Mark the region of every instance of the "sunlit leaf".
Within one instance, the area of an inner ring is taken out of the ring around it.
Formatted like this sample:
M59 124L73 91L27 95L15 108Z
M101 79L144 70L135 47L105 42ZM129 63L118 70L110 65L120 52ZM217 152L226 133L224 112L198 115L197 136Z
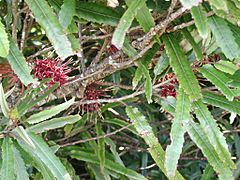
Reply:
M3 24L2 23L1 21L0 24L0 56L2 57L6 57L8 55L10 46L9 44L8 35L5 30L5 28Z

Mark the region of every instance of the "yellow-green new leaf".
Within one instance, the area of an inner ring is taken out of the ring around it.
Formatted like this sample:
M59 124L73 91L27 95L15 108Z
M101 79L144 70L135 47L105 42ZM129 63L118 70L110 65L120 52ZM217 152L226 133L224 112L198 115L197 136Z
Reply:
M26 2L33 13L38 23L45 29L46 33L47 36L53 45L54 48L59 56L64 59L72 55L73 55L73 51L71 47L71 43L70 43L59 22L56 16L51 8L45 0L40 0L42 1L36 0L26 0Z
M208 64L206 65L205 65L201 68L199 70L203 75L205 77L217 87L230 101L232 101L235 95L235 93L229 86L228 88L228 83L232 80L228 77L222 72L214 68L212 65Z
M14 155L14 148L12 140L8 137L5 137L3 141L1 149L2 149L2 153L1 156L2 160L0 174L0 179L3 180L13 180L15 179L14 168L15 164Z
M29 117L26 121L31 124L33 124L41 122L50 118L56 115L62 111L70 107L74 102L74 98L72 98L72 99L66 102L51 108L47 110L44 110L40 112Z
M188 133L191 138L202 151L202 152L207 158L209 162L217 173L220 180L224 180L228 179L229 180L233 180L232 171L228 168L230 167L226 166L222 163L220 158L222 158L221 156L219 157L210 141L208 139L208 135L204 133L204 128L198 124L193 122L194 121L189 121L186 125L185 123L185 127Z
M227 167L234 169L236 167L234 163L231 159L231 155L228 149L228 146L225 138L223 134L218 127L218 126L211 114L201 100L195 102L193 102L192 106L195 113L199 121L202 128L206 134L210 142L213 146L215 150L221 159L222 163Z
M198 7L192 7L191 12L192 17L194 18L195 24L201 37L204 39L206 39L208 35L209 31L209 26L208 28L206 13L202 10L201 6L196 6Z
M190 101L188 97L181 88L180 88L177 94L176 109L173 122L171 128L170 136L171 140L171 144L167 147L166 151L165 160L165 166L168 176L173 177L174 177L177 169L177 166L178 160L182 151L182 149L184 141L184 135L186 131L184 128L184 124L188 122L191 119L190 114L191 105L190 107Z
M240 57L240 48L229 26L225 20L215 15L213 16L208 18L208 24L215 38L218 45L221 49L225 55L228 59L232 60L235 58L236 58Z
M6 33L5 28L1 21L0 22L0 56L2 57L6 57L8 55L9 51L9 47L10 47L8 38L8 34Z
M158 166L167 177L171 179L171 177L169 177L167 173L164 165L165 157L165 153L158 140L154 134L152 128L149 124L147 120L143 114L136 108L130 107L131 106L127 107L126 108L126 112L128 116L133 122L136 129L139 135L144 139L146 143L149 147L148 149L152 157ZM177 170L175 178L179 180L183 180L184 179L178 171Z
M166 52L170 59L170 64L176 74L178 80L181 86L184 90L189 96L192 101L197 100L201 98L202 98L200 87L196 78L193 72L189 62L186 56L180 46L178 41L176 39L172 34L167 34L169 35L164 35L162 38L166 46Z
M6 58L7 58L9 63L15 74L16 74L23 84L27 86L27 85L32 83L36 83L36 82L31 75L31 70L28 66L26 61L23 55L20 51L15 42L11 39L10 40L10 48L9 53Z
M237 64L236 66L233 62L222 60L219 61L213 65L217 68L217 69L226 73L233 75L238 69Z
M141 9L145 2L145 0L133 0L132 2L126 11L121 18L114 32L112 39L112 44L115 45L118 49L122 49L125 38L126 33L129 27L131 26L132 22L138 11L139 10Z

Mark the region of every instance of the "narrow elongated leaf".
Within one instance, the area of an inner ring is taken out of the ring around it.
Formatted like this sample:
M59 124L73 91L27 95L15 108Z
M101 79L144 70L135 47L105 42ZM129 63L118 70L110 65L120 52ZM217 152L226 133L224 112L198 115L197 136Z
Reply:
M201 6L196 6L198 7L192 7L191 12L192 17L194 18L195 24L201 37L204 39L206 39L208 35L209 31L209 28L207 22L207 18L204 11L202 10Z
M132 22L138 11L144 5L145 1L146 0L133 0L132 2L125 13L123 15L121 18L119 23L114 32L112 39L112 44L116 46L118 49L122 49L122 48L124 41L126 33L129 27L131 26Z
M225 0L209 0L210 5L216 7L216 8L221 10L228 11L227 4Z
M228 59L232 60L235 58L240 57L239 45L235 42L235 38L233 35L233 33L225 20L221 18L216 16L213 16L208 18L208 24L215 38L218 45L221 49Z
M9 63L15 74L16 74L23 84L27 86L28 84L32 83L36 83L36 82L30 74L31 71L27 64L25 59L23 55L20 51L15 43L11 38L10 40L10 48L8 56L5 58L7 58Z
M139 135L144 139L146 143L149 147L149 149L148 149L152 157L158 166L167 177L172 178L167 175L167 173L165 167L164 168L165 155L164 151L159 143L157 138L155 136L151 127L144 116L143 115L137 108L135 108L128 106L130 107L126 107L126 112L129 117L133 122L136 129ZM183 179L184 179L179 172L177 172L175 178L180 180Z
M15 164L16 180L29 180L29 176L26 169L25 164L23 160L19 151L14 147L14 152Z
M71 44L68 39L66 35L65 35L61 26L56 16L51 8L45 0L40 0L42 1L36 0L26 0L26 2L32 11L35 16L36 19L41 26L45 29L46 33L47 36L53 45L57 53L60 57L64 59L68 57L69 56L73 55L73 50L72 52Z
M199 70L203 75L205 77L217 87L230 101L232 101L235 95L234 91L228 87L228 83L232 80L230 78L226 76L223 72L216 70L212 65L208 64L206 65L205 65L201 68Z
M8 118L9 116L9 112L10 110L7 103L5 95L3 88L2 83L0 83L0 106L4 116Z
M21 126L17 126L19 127L16 127L13 131L18 137L26 143L33 148L35 148L35 146L31 139L28 135L24 128Z
M198 4L202 2L202 0L180 0L180 1L184 7L186 7L188 9L192 8L193 6L197 6Z
M100 166L101 170L105 170L104 169L106 157L105 159L105 141L102 137L102 139L100 139L96 142L98 143L97 146L98 147L97 150L97 155L100 162ZM96 130L97 136L100 136L104 134L104 131L103 133L101 125L102 124L98 123L96 125Z
M125 176L132 179L139 180L148 180L143 176L130 169L126 168L123 166L108 159L106 159L105 163L105 167L110 170L116 172ZM100 164L100 163L96 155L92 153L85 152L77 149L77 151L75 150L69 152L70 156L73 158L75 158L84 161L96 164Z
M144 75L146 79L144 87L145 91L145 93L148 103L152 103L152 83L150 75L148 70L141 64L140 63L139 69L140 67L141 71Z
M0 22L0 56L2 57L6 57L8 55L9 51L9 47L10 47L8 38L8 34L6 33L4 25L3 26L2 22Z
M113 9L97 3L85 2L80 2L82 3L78 3L76 7L76 15L80 18L90 21L95 22L101 24L105 24L113 26L116 26L121 16L120 14L113 10Z
M223 96L218 95L214 93L208 91L204 91L202 92L203 94L203 102L210 104L214 106L219 107L228 111L235 113L240 114L240 102L236 100L230 101Z
M164 42L166 46L166 50L167 54L170 58L170 64L174 70L179 81L181 86L184 90L190 97L191 100L196 100L201 98L202 96L200 91L200 87L196 78L193 73L188 60L183 51L179 45L179 43L173 35L169 34L170 35L165 35L162 37Z
M221 159L223 164L225 164L226 167L229 167L234 169L236 167L234 163L231 159L231 155L229 151L228 150L228 146L226 142L225 138L218 127L218 126L211 114L208 110L206 106L199 100L200 101L195 102L192 104L194 109L194 111L199 121L202 128L206 134L209 140L215 149L215 150Z
M64 2L59 13L59 21L63 28L66 29L67 29L70 24L72 21L73 17L75 14L75 8L76 10L75 4L75 0L64 0Z
M15 165L14 154L14 147L12 141L9 137L5 137L2 144L2 155L1 153L2 161L2 166L0 172L0 179L3 180L14 180L15 178L14 169Z
M207 133L206 135L204 132L203 127L191 121L189 121L185 126L186 129L188 133L191 138L202 151L204 155L208 158L209 163L213 166L214 170L220 175L218 175L220 180L224 180L229 179L233 180L232 172L231 171L228 166L226 166L221 162L220 158L214 149L213 145L211 143L208 139Z
M191 45L196 55L197 59L201 61L203 59L203 55L202 51L200 47L195 41L191 34L187 29L183 29L182 32L184 36Z
M169 65L169 59L165 52L163 52L160 57L158 61L157 62L156 66L154 68L154 73L155 77L156 77L162 73L163 73L164 69L165 71L166 69Z
M74 102L74 98L72 98L72 99L66 102L51 108L47 110L44 110L40 112L29 117L26 121L31 124L33 124L41 122L50 118L56 115L62 111L70 107Z
M154 19L151 14L148 7L147 8L146 2L137 13L136 18L142 28L143 28L144 32L148 32L155 24ZM131 6L129 5L134 1L130 0L125 0L127 4L127 6Z
M62 117L58 118L54 118L47 121L42 122L28 128L27 129L27 130L37 133L41 133L45 131L62 127L68 124L72 124L80 120L81 118L81 116L77 115L72 115L70 116Z
M221 60L219 61L218 62L214 64L215 68L217 68L219 70L232 75L238 70L238 67L234 64L233 63L228 61Z
M206 168L204 170L203 174L201 178L201 180L205 180L214 179L215 177L215 173L211 165L209 164L207 164Z
M54 178L53 174L50 172L46 165L42 162L40 158L33 153L32 154L33 149L28 146L27 146L28 148L23 149L19 144L15 144L20 152L20 153L22 156L22 157L26 163L26 164L30 164L38 170L42 175L44 180L53 180Z
M184 142L184 135L186 131L184 128L184 123L186 123L191 119L190 114L190 101L188 97L181 88L180 88L177 94L178 94L176 104L176 111L174 117L173 123L171 129L170 136L171 140L171 144L167 147L166 151L165 160L165 166L168 176L173 177L175 176L175 173L177 169L177 166L178 160L182 151L183 144Z
M23 99L18 105L17 103L17 109L19 113L20 117L21 116L28 110L44 99L58 87L59 87L59 84L54 84L48 89L44 91L42 88L44 88L40 85L38 86L40 87L33 89L37 91L32 91L28 93L26 93L26 95ZM38 96L40 89L42 94ZM37 89L39 90L36 90Z
M71 180L71 178L69 174L59 159L55 156L53 152L44 141L43 139L36 135L32 133L28 132L29 137L30 137L34 144L36 148L34 150L28 145L27 144L20 141L18 141L21 147L25 150L29 152L29 151L39 158L53 175L54 175L55 178L61 180Z

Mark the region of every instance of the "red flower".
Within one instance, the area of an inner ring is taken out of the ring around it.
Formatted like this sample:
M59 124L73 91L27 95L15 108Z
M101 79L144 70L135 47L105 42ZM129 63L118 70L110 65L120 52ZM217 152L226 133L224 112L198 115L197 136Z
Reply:
M37 78L41 80L47 78L52 78L52 80L48 83L51 85L56 83L57 82L61 83L59 84L61 85L65 84L68 77L67 73L71 72L71 71L67 65L67 63L63 64L61 64L60 59L47 59L47 58L43 60L36 60L36 64L34 70L34 74Z
M94 84L87 86L86 90L85 90L83 99L86 100L96 100L100 98L100 97L104 95L104 94L103 90L97 88L95 84ZM89 113L90 111L90 113L96 111L98 111L100 109L101 105L102 104L97 102L95 103L85 104L81 105L81 109L85 112Z
M163 97L171 96L176 97L176 92L175 85L179 83L178 82L176 78L172 80L168 83L170 84L166 84L161 87L162 88L160 92L160 96ZM176 75L173 73L171 73L167 75L166 76L163 80L162 78L162 82L166 81L167 80L171 79Z

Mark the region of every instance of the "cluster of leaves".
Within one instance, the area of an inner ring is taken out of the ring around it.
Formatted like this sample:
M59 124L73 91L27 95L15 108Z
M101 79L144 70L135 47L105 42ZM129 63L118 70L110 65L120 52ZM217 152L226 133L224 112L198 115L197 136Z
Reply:
M1 11L0 32L0 81L0 134L1 160L0 179L42 179L46 180L61 179L65 180L76 179L162 179L166 178L171 179L237 179L240 175L239 159L240 155L239 121L240 107L240 72L239 68L240 52L240 0L174 0L170 1L160 0L88 0L8 0L0 2ZM40 64L41 72L35 67ZM48 68L48 63L55 67ZM110 97L102 96L107 93ZM58 82L64 76L63 80Z

